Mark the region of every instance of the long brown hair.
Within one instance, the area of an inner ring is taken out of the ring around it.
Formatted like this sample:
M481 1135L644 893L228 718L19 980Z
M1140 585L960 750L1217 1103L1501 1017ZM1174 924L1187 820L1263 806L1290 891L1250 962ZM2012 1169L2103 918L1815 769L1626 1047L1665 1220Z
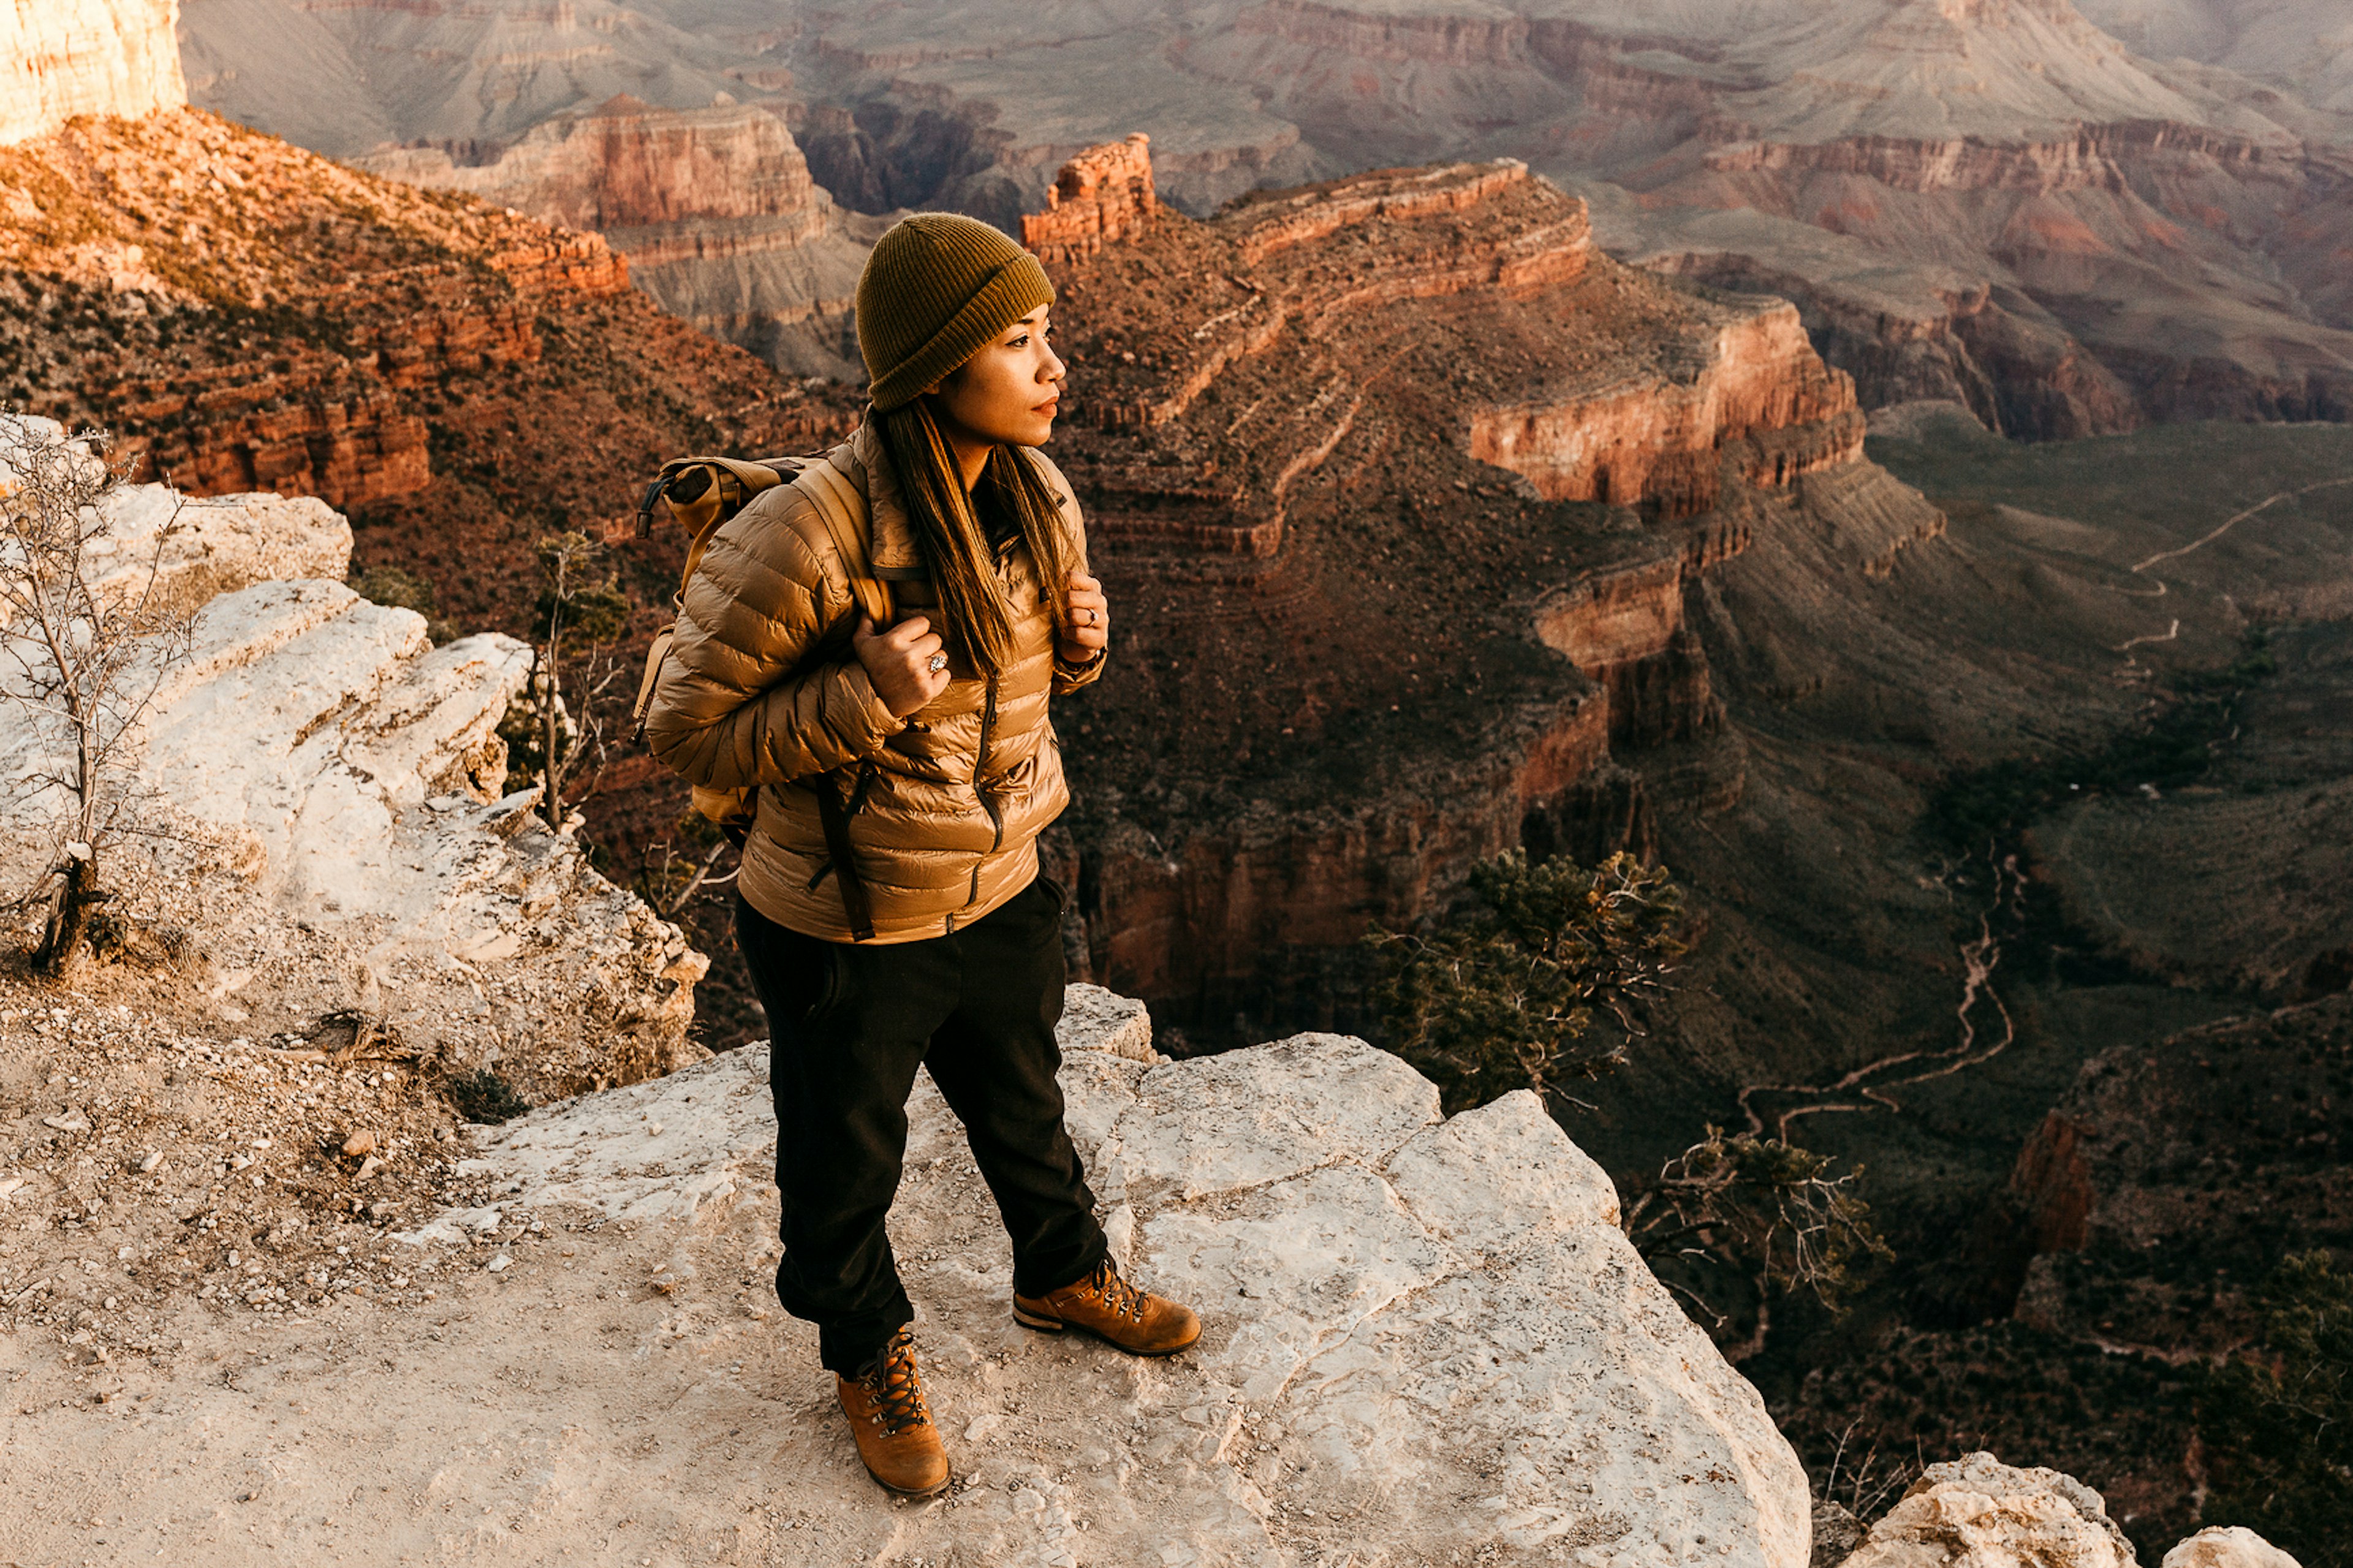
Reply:
M1003 443L992 447L974 492L967 495L953 452L923 394L889 412L865 414L882 439L940 599L934 627L953 657L987 679L1000 675L1014 658L1012 615L975 502L984 500L1018 518L1058 639L1070 632L1066 582L1076 562L1071 541L1061 524L1057 497L1036 462L1024 450Z

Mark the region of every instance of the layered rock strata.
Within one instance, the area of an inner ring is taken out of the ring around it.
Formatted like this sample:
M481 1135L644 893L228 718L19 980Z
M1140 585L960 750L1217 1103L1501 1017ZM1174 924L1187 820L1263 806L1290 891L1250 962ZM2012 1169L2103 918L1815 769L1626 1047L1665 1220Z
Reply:
M1045 194L1045 212L1022 216L1023 245L1049 264L1080 260L1099 251L1104 243L1142 238L1158 210L1147 133L1134 132L1124 142L1095 148L1065 164Z
M1082 700L1078 845L1095 973L1176 1009L1189 1025L1271 1007L1299 1023L1349 1018L1330 958L1374 921L1406 922L1450 900L1472 861L1514 844L1590 858L1651 844L1653 788L1721 807L1738 798L1742 771L1683 607L1691 585L1748 545L1761 497L1840 496L1842 476L1869 473L1850 380L1820 363L1787 304L1665 283L1595 250L1582 204L1510 161L1392 171L1245 199L1205 224L1166 211L1144 235L1055 265L1071 380L1057 459L1080 490L1122 624L1119 671ZM1622 765L1646 752L1662 763L1654 780ZM1214 757L1222 783L1191 775Z
M988 1482L934 1517L893 1521L893 1551L978 1553L988 1561L1086 1559L1277 1564L1347 1552L1367 1568L1458 1557L1671 1566L1700 1559L1792 1568L1809 1560L1806 1479L1756 1395L1683 1313L1620 1234L1615 1189L1525 1092L1446 1121L1431 1083L1359 1039L1310 1033L1201 1061L1155 1059L1142 1005L1081 984L1060 1030L1067 1113L1124 1268L1202 1310L1200 1346L1139 1383L1105 1349L1044 1347L1010 1323L1000 1236L975 1209L974 1169L951 1113L925 1079L911 1102L907 1179L893 1215L893 1240L917 1304L916 1332L953 1465ZM457 1210L408 1237L420 1245L461 1238L512 1213L584 1209L643 1226L686 1222L706 1235L772 1227L774 1137L762 1045L642 1086L548 1107L480 1136L470 1171L496 1185L497 1209ZM820 1426L769 1483L769 1502L792 1507L812 1476L828 1519L844 1519L830 1426ZM1072 1460L1031 1481L1039 1450L1074 1434ZM779 1355L814 1375L807 1331L792 1324ZM702 1293L688 1278L671 1286L682 1308Z
M752 355L713 342L629 287L628 265L603 238L454 192L427 192L357 171L190 110L138 120L92 120L0 153L0 379L30 411L110 428L117 452L190 493L302 493L357 512L365 565L399 565L438 593L438 612L460 624L515 626L536 591L531 551L540 534L568 526L601 532L668 456L742 440L763 450L805 450L840 427L848 395L788 385Z
M628 260L633 279L666 310L797 374L859 377L853 316L855 286L874 223L841 212L816 184L784 121L765 108L733 103L690 110L659 109L623 95L586 114L547 121L485 163L459 163L444 148L417 148L373 153L356 161L370 171L417 185L465 191L554 224L599 233Z
M530 1099L658 1076L707 1055L685 1037L704 960L638 900L599 877L572 837L552 833L534 813L536 792L505 795L506 749L497 729L531 675L531 649L497 633L432 646L421 615L369 604L343 584L352 541L345 520L315 502L259 495L190 501L155 486L119 492L101 579L139 593L153 561L166 598L202 603L185 658L166 668L126 746L136 766L113 787L139 829L110 852L111 876L174 888L153 900L177 918L202 905L195 952L238 1018L322 968L340 978L345 1005L406 1052L453 1072L489 1067ZM46 826L63 805L53 791L18 791L0 822L10 882L20 885L51 850ZM58 723L30 717L0 736L0 765L20 779L53 770L66 738Z
M13 0L0 10L0 146L43 134L80 115L142 116L160 109L179 108L187 101L175 33L178 0Z

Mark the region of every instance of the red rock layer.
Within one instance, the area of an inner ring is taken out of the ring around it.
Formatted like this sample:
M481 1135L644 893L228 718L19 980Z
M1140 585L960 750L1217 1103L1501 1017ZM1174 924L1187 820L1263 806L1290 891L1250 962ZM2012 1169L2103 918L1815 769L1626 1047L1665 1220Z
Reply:
M1693 515L1715 505L1724 444L1757 437L1743 475L1753 484L1779 487L1807 471L1852 461L1861 452L1865 422L1855 405L1852 378L1820 363L1792 306L1778 303L1725 325L1700 347L1704 359L1689 381L1628 381L1511 405L1478 409L1472 419L1471 449L1477 458L1525 476L1546 498L1624 503L1653 500L1670 518Z
M1862 429L1848 381L1815 358L1793 310L1778 301L1710 295L1620 267L1591 247L1582 205L1512 163L1390 171L1250 199L1202 224L1166 211L1144 236L1054 266L1072 414L1053 451L1089 509L1092 553L1113 602L1113 667L1060 723L1079 788L1073 834L1097 975L1214 1033L1239 1009L1294 1027L1350 1022L1332 957L1373 921L1403 925L1449 900L1475 859L1518 844L1591 857L1651 842L1647 787L1611 752L1705 738L1722 725L1704 657L1682 616L1690 581L1746 547L1756 507L1723 504L1857 460ZM1737 763L1688 768L1715 805L1737 797ZM1504 462L1500 410L1516 411L1520 433Z
M1047 210L1022 216L1022 244L1049 264L1074 262L1097 252L1104 244L1142 238L1158 210L1146 133L1134 132L1123 142L1096 147L1066 163L1047 193Z
M530 553L537 534L567 525L598 530L627 514L641 479L668 456L752 436L766 450L803 448L842 422L747 356L712 343L653 309L605 241L452 195L427 193L356 172L195 110L136 121L93 120L0 153L0 378L31 411L111 427L121 450L197 495L259 489L317 496L353 512L362 566L400 564L438 589L440 612L459 625L516 626L532 594Z

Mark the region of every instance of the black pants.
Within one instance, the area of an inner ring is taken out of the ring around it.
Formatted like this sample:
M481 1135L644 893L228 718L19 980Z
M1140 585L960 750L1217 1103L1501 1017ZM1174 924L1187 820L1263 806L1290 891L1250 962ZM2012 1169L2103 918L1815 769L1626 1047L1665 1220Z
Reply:
M974 924L939 937L884 945L826 942L776 924L737 898L736 936L770 1026L784 1252L776 1279L786 1310L818 1326L822 1365L846 1376L860 1373L913 1312L897 1271L884 1223L901 1178L907 1130L905 1105L921 1063L959 1118L1012 1240L1015 1290L1036 1297L1087 1276L1106 1253L1080 1160L1064 1128L1054 1028L1062 1010L1065 970L1060 931L1065 890L1044 875Z

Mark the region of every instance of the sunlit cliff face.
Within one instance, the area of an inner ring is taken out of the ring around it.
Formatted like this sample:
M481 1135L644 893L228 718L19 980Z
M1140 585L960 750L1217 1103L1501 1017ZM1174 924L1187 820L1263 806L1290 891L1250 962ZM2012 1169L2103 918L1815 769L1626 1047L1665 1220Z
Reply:
M186 94L174 32L177 5L171 0L40 0L0 11L0 145L43 134L79 114L108 114L135 117L185 103Z

